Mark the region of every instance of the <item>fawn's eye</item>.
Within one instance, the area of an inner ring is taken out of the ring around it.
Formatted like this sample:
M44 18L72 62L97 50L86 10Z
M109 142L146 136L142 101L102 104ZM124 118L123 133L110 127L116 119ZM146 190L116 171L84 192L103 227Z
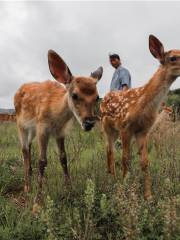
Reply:
M76 93L72 93L72 96L73 100L78 100L79 98L77 94Z
M173 56L171 58L170 56L170 61L173 62L175 62L177 59L177 57Z
M99 99L99 94L96 98L96 101L99 101L100 97Z

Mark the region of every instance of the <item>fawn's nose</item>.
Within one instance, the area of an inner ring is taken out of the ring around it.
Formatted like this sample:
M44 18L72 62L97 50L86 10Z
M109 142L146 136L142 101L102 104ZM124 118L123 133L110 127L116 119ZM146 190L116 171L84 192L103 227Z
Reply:
M94 126L95 122L95 118L91 117L87 118L85 118L83 122L83 127L85 131L90 131Z

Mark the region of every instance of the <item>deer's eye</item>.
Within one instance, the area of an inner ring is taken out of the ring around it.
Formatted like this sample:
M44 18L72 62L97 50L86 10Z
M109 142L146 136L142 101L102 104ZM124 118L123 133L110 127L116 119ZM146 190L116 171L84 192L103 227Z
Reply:
M76 93L72 93L72 96L73 100L78 100L79 98L77 94Z
M99 99L99 94L96 98L97 103L98 102L100 98Z
M173 62L175 62L177 59L177 57L173 56L171 58L170 56L170 61Z

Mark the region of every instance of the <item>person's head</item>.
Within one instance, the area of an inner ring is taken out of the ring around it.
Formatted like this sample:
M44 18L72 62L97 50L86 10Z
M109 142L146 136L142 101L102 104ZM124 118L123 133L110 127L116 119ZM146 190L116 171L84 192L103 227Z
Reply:
M114 68L118 68L121 64L121 62L120 58L118 54L109 54L109 57L110 63Z

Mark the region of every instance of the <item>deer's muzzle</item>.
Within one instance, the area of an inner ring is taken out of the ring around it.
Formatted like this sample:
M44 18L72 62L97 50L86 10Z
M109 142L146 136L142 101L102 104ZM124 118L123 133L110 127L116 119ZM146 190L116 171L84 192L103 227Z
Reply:
M82 125L83 125L83 127L85 131L89 131L94 127L96 119L93 117L88 117L90 118L85 118Z

